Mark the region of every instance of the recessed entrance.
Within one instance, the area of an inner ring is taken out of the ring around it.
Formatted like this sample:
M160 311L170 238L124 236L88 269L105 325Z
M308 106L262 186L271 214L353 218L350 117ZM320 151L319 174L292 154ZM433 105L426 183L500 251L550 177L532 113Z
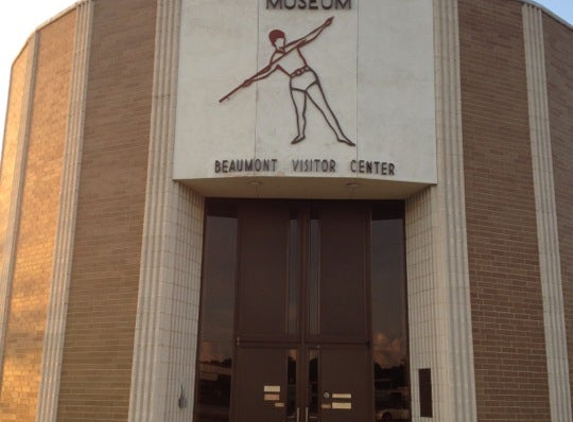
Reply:
M409 420L409 392L407 382L407 349L405 319L402 204L394 202L292 201L213 201L208 204L205 240L198 385L195 420L246 422L258 420L303 422L316 421L335 422L340 421Z

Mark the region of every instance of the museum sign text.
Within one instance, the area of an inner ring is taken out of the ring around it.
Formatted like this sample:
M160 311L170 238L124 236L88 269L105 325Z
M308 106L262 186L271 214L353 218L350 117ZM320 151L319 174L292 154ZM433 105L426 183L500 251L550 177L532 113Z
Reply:
M266 0L266 8L270 10L276 9L279 10L291 10L295 9L304 10L352 10L352 0Z

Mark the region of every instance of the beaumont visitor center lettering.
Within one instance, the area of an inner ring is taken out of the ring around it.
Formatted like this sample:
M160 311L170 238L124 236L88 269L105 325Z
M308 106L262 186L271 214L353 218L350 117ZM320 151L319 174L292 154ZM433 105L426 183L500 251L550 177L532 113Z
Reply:
M216 174L224 173L261 172L276 173L279 169L279 160L275 158L271 159L233 159L215 160L214 165L214 170ZM296 173L336 173L340 164L335 159L292 159L290 162L292 171ZM395 164L381 161L352 160L346 164L352 173L367 174L390 176L395 176L396 168Z

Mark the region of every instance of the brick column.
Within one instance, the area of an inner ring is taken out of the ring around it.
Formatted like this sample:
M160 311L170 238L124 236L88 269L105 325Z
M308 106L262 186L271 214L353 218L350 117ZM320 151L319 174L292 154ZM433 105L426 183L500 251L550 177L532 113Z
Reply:
M179 47L179 27L181 0L165 0L158 3L150 146L149 151L147 189L140 275L140 280L129 418L133 422L182 422L192 420L195 377L196 342L198 319L203 223L203 198L172 180L177 70ZM187 406L179 406L180 398L187 402Z
M469 274L468 266L463 151L463 138L461 128L461 103L460 62L457 0L439 0L434 2L434 22L436 69L437 152L438 184L410 198L406 204L406 221L411 368L412 402L412 421L426 420L420 416L420 408L418 369L429 368L432 372L433 408L433 419L443 422L477 421Z
M18 233L24 176L26 167L26 161L32 112L36 62L37 64L38 34L35 32L13 67L10 95L2 164L2 191L6 196L2 205L6 213L5 224L2 254L2 262L0 280L0 378L3 386L3 359L5 347L5 338L10 307L11 290Z
M525 4L522 7L525 45L530 129L537 222L538 241L541 283L543 302L551 416L552 422L571 421L571 396L569 380L569 366L566 336L562 281L554 181L549 116L542 17L542 13L536 6Z
M67 312L68 294L71 272L71 264L73 256L73 246L81 164L81 151L83 143L83 127L85 112L86 91L92 12L92 0L87 0L76 5L77 13L68 121L60 198L60 207L58 219L51 288L46 327L38 406L36 422L56 422L59 389Z

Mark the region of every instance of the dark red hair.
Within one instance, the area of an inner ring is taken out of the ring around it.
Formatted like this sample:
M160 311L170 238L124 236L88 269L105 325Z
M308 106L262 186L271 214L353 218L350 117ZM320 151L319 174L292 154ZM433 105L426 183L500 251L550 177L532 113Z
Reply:
M282 38L286 38L285 33L281 30L277 29L273 29L269 34L269 39L272 45L273 44L274 45L277 39Z

